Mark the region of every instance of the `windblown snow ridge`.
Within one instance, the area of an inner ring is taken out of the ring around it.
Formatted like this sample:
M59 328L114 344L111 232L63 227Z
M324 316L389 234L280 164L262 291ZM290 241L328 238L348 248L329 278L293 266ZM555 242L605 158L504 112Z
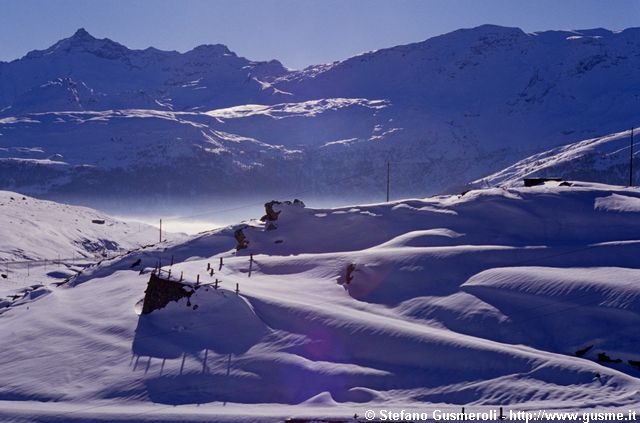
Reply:
M574 182L569 186L474 190L464 194L328 209L311 209L297 203L272 203L264 222L256 220L137 251L87 270L67 286L55 289L27 307L16 307L1 315L0 336L13 338L0 353L0 398L3 416L24 416L42 400L72 411L79 401L93 408L81 416L102 422L140 410L154 410L154 418L177 415L186 421L199 421L202 410L218 421L245 419L277 421L291 415L350 416L370 408L397 406L407 409L448 406L564 409L630 407L638 405L638 322L640 227L628 223L638 219L638 209L602 207L603 198L640 200L638 189ZM191 294L143 316L135 313L137 303L143 298L150 271L160 265L164 276L183 284ZM47 407L42 413L55 418L57 410ZM261 416L247 416L249 403Z

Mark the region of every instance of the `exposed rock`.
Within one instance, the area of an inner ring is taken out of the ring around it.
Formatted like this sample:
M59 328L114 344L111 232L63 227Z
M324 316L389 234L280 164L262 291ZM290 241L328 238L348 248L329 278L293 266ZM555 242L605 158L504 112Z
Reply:
M271 221L276 221L280 215L281 211L276 212L273 208L274 205L278 205L283 203L274 200L264 204L265 209L265 213L266 213L260 220L264 222Z
M234 236L237 242L236 249L238 251L244 249L248 247L249 242L246 238L245 233L244 235L243 229L239 229L234 232Z
M593 344L582 349L576 351L575 354L578 357L583 357L587 352L593 348Z
M346 275L346 283L349 284L353 279L353 272L355 271L356 267L354 263L350 263L347 268Z
M190 298L195 291L194 289L190 289L185 285L181 283L161 278L153 272L151 275L145 293L144 301L142 310L142 314L148 314L155 310L162 309L171 301L177 301L183 298Z
M620 359L613 359L603 352L602 352L597 355L597 360L601 362L608 363L620 363L623 361Z
M261 217L260 221L267 222L272 222L277 220L282 210L276 211L273 209L274 205L282 205L280 204L291 205L305 208L305 203L297 198L292 201L286 201L282 202L274 200L267 203L265 203L265 215Z

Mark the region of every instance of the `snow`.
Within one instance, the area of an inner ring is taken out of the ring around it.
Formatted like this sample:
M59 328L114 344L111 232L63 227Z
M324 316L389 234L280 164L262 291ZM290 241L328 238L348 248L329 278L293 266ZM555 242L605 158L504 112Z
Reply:
M536 154L526 158L500 171L472 182L471 186L490 186L497 185L510 186L521 185L524 178L531 177L556 177L614 184L628 183L629 179L630 142L631 130L627 130L600 137L585 140L569 144ZM634 150L634 160L637 160L638 153L637 146ZM633 174L636 181L638 171L637 166Z
M83 29L49 48L0 66L0 189L0 218L0 317L0 421L128 422L147 421L282 421L289 417L348 419L369 409L494 409L501 406L519 410L631 410L640 404L639 316L640 190L619 186L628 182L629 132L639 88L640 31L579 30L526 33L519 29L485 25L453 32L418 43L373 51L339 62L292 72L276 61L256 62L238 56L222 45L203 45L185 53L130 49L109 39L96 39ZM149 225L117 219L91 209L36 199L13 191L84 202L130 198L146 209L150 199L189 210L191 200L295 194L340 196L344 198L384 198L387 163L391 166L393 198L410 197L388 203L356 204L338 208L308 208L295 203L275 205L280 218L268 225L255 219L190 236L173 235L156 244L157 230ZM140 307L152 269L160 267L194 294L143 316ZM569 180L524 188L523 177L554 176ZM248 248L235 252L237 229L247 235ZM465 194L422 197L427 194L463 191L474 180Z
M272 106L258 105L246 105L214 110L206 113L207 115L218 118L224 119L243 118L261 115L271 117L275 119L281 119L293 117L300 115L307 117L313 117L329 110L337 110L355 105L370 108L375 110L384 108L388 105L382 100L376 100L341 98L331 98L329 99L316 100L298 103L286 103Z
M0 300L17 292L26 292L33 297L38 291L38 286L54 284L77 274L81 269L106 257L119 255L158 241L158 230L148 224L127 222L113 218L99 211L83 207L73 206L37 199L13 192L0 191L0 273L8 277L1 280ZM180 237L171 233L171 237ZM4 312L2 305L0 313Z
M607 197L596 198L595 208L609 211L630 212L640 212L640 200L637 198L614 194Z
M200 193L230 196L247 189L277 196L309 190L320 197L372 199L384 197L385 165L391 162L394 198L463 191L466 184L529 156L570 143L631 128L640 84L637 71L640 54L640 32L634 29L613 32L603 29L526 33L519 29L485 25L453 32L416 43L373 51L338 62L292 72L276 61L258 62L239 57L223 45L205 45L182 54L154 49L132 50L109 39L96 39L84 29L44 50L31 52L21 59L0 65L0 107L1 159L44 159L60 153L68 167L12 160L0 162L1 188L42 195L59 200L74 195L86 205L96 205L85 194L98 186L111 195L132 198L165 196L171 190L192 199ZM617 184L622 171L617 157L624 153L609 155L600 168L603 182ZM230 139L249 140L240 147L225 144ZM42 148L43 157L19 149ZM351 177L349 183L335 183L335 176ZM579 168L587 168L593 156L586 156ZM221 184L205 183L221 179Z
M32 259L31 260L51 259L61 254L65 257L75 254L81 257L89 257L104 251L138 248L142 245L152 243L157 237L157 230L149 225L141 224L132 224L114 219L98 211L83 207L73 206L37 199L13 192L0 191L0 205L2 212L0 216L0 226L4 228L0 241L0 260ZM104 222L98 224L93 221Z
M283 421L286 417L347 418L370 409L430 410L436 408L485 410L502 406L511 409L633 409L639 405L640 371L626 362L639 359L638 341L640 226L630 224L640 211L627 205L640 201L638 189L577 182L572 186L474 190L466 194L324 209L281 204L275 230L256 220L141 249L87 268L62 287L49 286L47 296L35 292L1 314L0 337L11 340L0 352L0 417L7 419L62 419L66 421ZM144 316L136 315L136 304L143 298L150 271L159 262L176 279L182 276L187 289L195 289L197 274L201 282L194 294ZM236 253L233 232L242 228L250 247ZM620 363L598 363L597 354L603 352ZM129 267L139 258L146 273ZM346 277L348 265L355 265L350 284ZM581 358L574 353L590 345L591 349Z
M514 293L524 296L531 296L535 298L570 303L588 298L590 305L597 307L606 307L637 312L640 292L640 270L634 269L603 267L577 268L566 269L560 268L520 267L493 269L482 272L469 279L462 287L468 291L477 292L490 289L495 296L503 295L507 298Z

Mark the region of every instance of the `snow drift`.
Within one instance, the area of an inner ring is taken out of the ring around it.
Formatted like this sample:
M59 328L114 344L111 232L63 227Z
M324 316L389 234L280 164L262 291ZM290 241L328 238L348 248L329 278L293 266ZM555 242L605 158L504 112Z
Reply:
M0 415L4 417L104 421L143 421L147 418L188 421L280 421L289 416L347 417L371 408L488 407L564 409L634 407L638 405L638 296L640 233L637 208L602 207L602 199L624 197L631 203L640 199L638 189L574 182L572 186L544 185L540 187L478 190L457 196L443 196L332 209L310 209L297 204L274 204L278 219L265 223L256 220L140 250L88 269L27 308L14 306L2 315L2 339L13 339L0 353ZM196 292L147 315L136 315L136 304L143 298L150 271L159 264L164 271ZM249 247L235 251L237 230L245 235ZM140 259L140 268L130 268Z

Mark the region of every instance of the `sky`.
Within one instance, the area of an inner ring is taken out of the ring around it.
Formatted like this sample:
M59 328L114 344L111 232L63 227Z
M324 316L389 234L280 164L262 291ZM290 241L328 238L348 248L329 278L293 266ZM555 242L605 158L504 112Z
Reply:
M640 0L342 0L51 0L0 0L0 60L7 61L21 57L33 49L44 49L58 40L70 36L81 26L98 38L106 37L130 47L139 49L151 46L165 50L187 51L198 45L222 43L240 55L253 60L277 59L292 69L344 59L363 52L422 40L460 28L474 27L486 23L517 27L529 32L551 29L581 29L599 27L617 30L640 25Z

